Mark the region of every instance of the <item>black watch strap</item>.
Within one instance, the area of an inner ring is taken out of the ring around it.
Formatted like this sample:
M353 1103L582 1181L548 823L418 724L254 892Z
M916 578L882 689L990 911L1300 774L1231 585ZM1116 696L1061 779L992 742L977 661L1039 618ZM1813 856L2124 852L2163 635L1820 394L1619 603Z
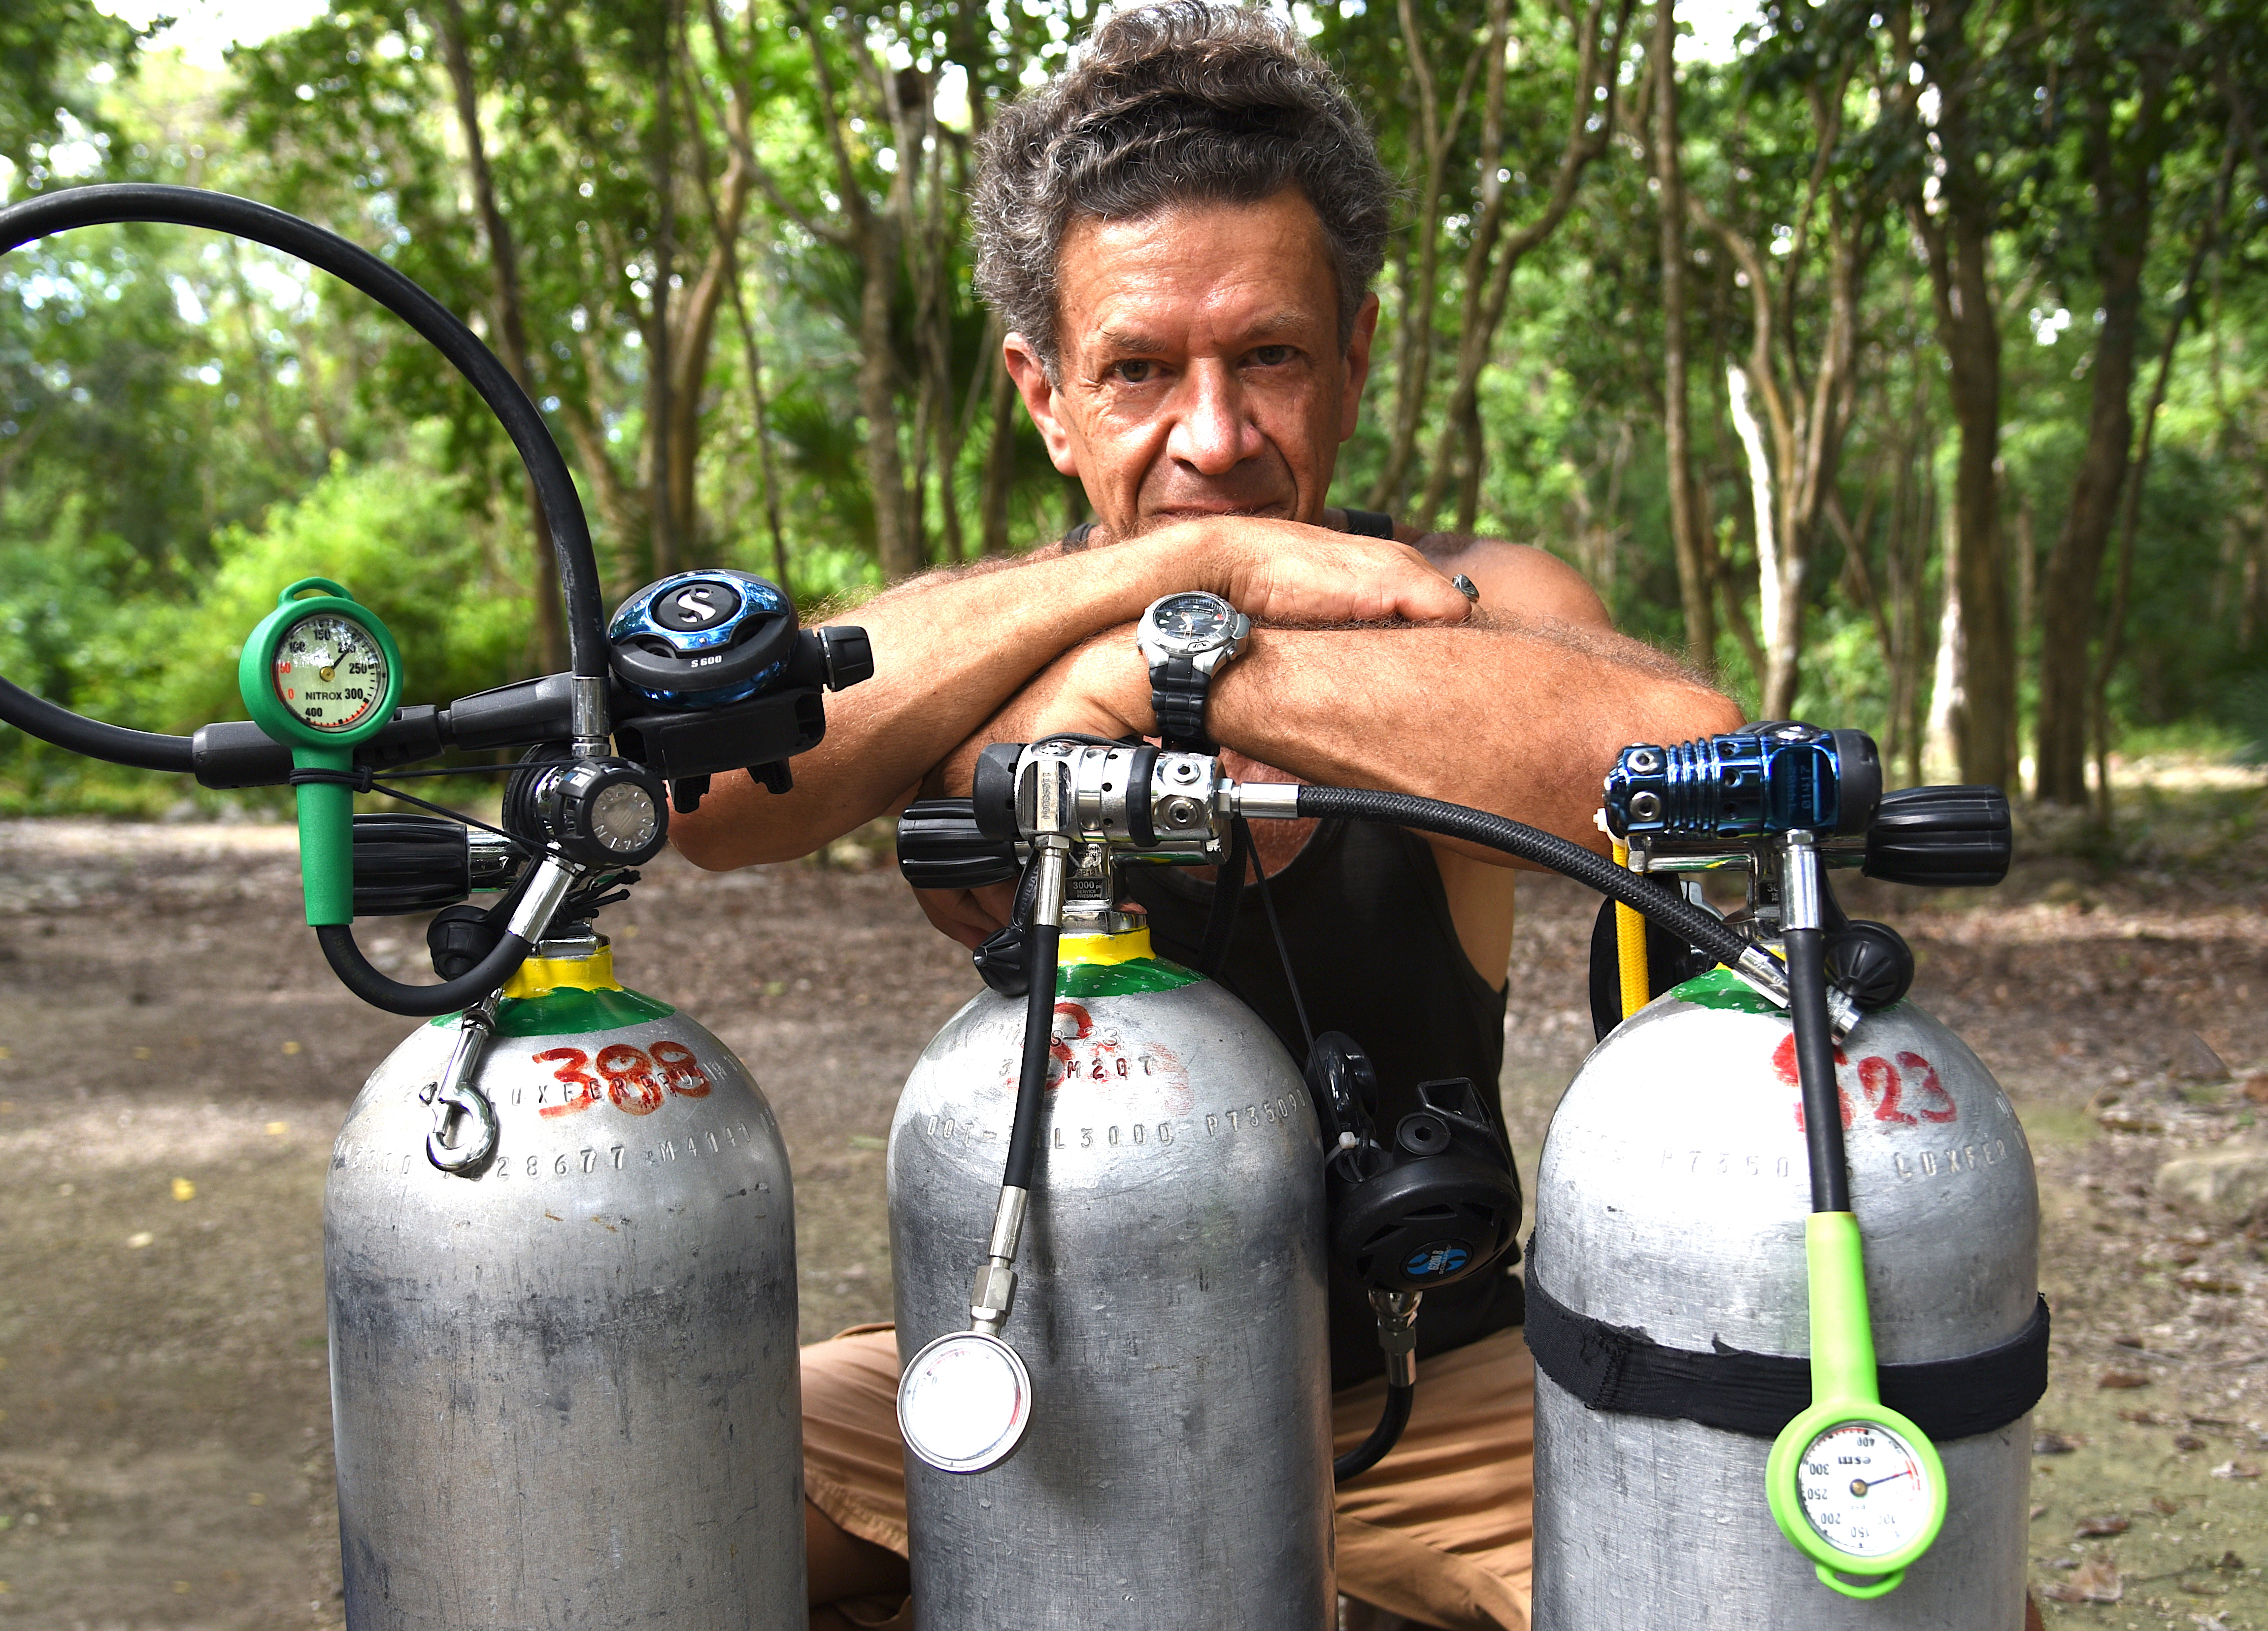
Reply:
M1210 680L1188 655L1175 654L1151 668L1152 702L1161 742L1171 750L1211 752L1213 746L1205 732L1205 717Z

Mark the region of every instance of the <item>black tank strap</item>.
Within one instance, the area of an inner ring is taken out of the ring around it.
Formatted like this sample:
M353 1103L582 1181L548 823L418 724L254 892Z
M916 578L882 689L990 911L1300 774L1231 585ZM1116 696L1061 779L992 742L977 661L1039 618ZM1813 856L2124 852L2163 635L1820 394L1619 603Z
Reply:
M1808 1359L1746 1352L1721 1344L1706 1353L1665 1347L1638 1331L1611 1325L1568 1308L1538 1284L1532 1239L1527 1278L1527 1342L1537 1365L1554 1383L1594 1411L1690 1421L1717 1429L1771 1440L1811 1402ZM2028 1324L2014 1337L1981 1352L1949 1360L1880 1365L1877 1380L1881 1403L1911 1420L1940 1444L1997 1430L2023 1417L2043 1397L2047 1384L2050 1311L2043 1295Z
M1345 530L1350 534L1390 540L1395 536L1395 525L1392 516L1383 513L1347 508L1343 510L1346 523Z

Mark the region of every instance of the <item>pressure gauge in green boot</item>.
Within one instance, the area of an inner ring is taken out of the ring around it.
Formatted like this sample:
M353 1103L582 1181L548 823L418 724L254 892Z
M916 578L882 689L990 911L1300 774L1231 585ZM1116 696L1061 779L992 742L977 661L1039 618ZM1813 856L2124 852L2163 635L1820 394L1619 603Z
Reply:
M292 749L306 919L311 925L344 925L352 918L351 816L353 750L392 720L401 690L400 652L382 623L335 581L312 576L291 584L246 641L239 665L239 690L250 716L271 738Z

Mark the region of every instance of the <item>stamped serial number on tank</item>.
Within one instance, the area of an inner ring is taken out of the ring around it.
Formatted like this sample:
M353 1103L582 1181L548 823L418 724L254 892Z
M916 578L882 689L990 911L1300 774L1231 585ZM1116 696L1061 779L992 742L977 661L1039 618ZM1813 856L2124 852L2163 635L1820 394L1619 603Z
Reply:
M501 1148L481 1177L488 1182L566 1178L623 1170L634 1164L658 1165L679 1161L725 1155L740 1150L761 1154L747 1122L725 1123L644 1147L613 1143L525 1154ZM342 1147L334 1152L333 1169L351 1170L374 1169L407 1177L430 1167L422 1142L411 1149L367 1145ZM769 1190L769 1184L758 1183L757 1191Z
M1915 1151L1900 1150L1893 1154L1890 1164L1896 1176L1903 1179L1929 1178L1975 1171L1980 1167L1997 1166L2009 1156L2006 1139L1994 1139L1987 1142Z
M1071 1087L1127 1098L1145 1107L1153 1106L1169 1115L1187 1114L1194 1102L1188 1069L1173 1049L1151 1040L1129 1041L1116 1028L1098 1025L1086 1005L1067 1000L1056 1003L1049 1086L1051 1092ZM1020 1065L1018 1058L1003 1057L1000 1077L1004 1089L1012 1093Z

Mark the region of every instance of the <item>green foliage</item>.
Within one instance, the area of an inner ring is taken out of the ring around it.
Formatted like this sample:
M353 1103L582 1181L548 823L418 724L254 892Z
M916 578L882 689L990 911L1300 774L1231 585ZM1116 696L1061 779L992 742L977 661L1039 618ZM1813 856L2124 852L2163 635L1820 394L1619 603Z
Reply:
M463 477L445 469L440 426L417 427L407 458L360 468L337 455L330 471L295 502L275 506L261 527L227 525L212 538L210 559L175 595L149 592L149 568L120 537L88 531L80 507L68 508L48 539L0 543L0 674L76 710L144 729L185 734L204 722L245 718L234 676L243 639L291 581L313 574L339 580L386 622L404 651L406 700L445 701L497 684L523 671L531 616L526 582L463 523ZM153 812L181 796L185 789L145 774L91 764L6 729L0 766L0 811L77 808Z
M276 507L262 528L228 527L215 538L215 566L170 633L171 659L149 697L154 715L180 731L209 720L244 718L235 683L235 665L245 636L275 605L283 587L302 577L319 574L342 583L385 622L404 653L404 701L446 701L513 678L529 634L527 585L518 572L501 565L462 522L461 477L443 467L438 425L421 427L407 460L357 469L339 456L329 473L297 502Z
M871 593L889 499L873 476L876 376L921 559L976 547L992 445L991 349L962 231L971 136L1001 100L1060 63L1094 8L917 3L815 12L793 0L355 3L234 55L220 77L132 50L132 33L78 0L22 0L0 14L0 140L18 194L83 178L179 180L268 198L372 247L501 345L499 285L447 59L456 16L497 211L515 247L531 392L577 470L612 591L651 574L664 443L687 469L679 558L773 572L776 511L793 589L808 608ZM2089 232L2087 116L2122 141L2147 54L2178 55L2182 78L2144 275L2143 351L2186 322L2139 506L2124 650L2109 692L2116 737L2268 742L2268 210L2249 155L2217 216L2227 84L2264 83L2268 24L2241 0L1943 7L1913 63L1859 0L1770 0L1736 62L1680 61L1683 164L1693 200L1778 267L1839 210L1861 227L1855 392L1810 572L1800 707L1874 730L1911 763L1937 639L1955 441L1933 292L1916 232L1943 133L1899 84L1963 74L1991 199L2001 357L2002 527L2027 675L2038 659L2038 594L2086 454L2100 272ZM443 699L536 668L526 500L511 449L472 396L402 325L285 258L166 227L74 232L0 257L0 673L76 707L156 729L234 715L230 653L284 582L313 571L342 578L401 634L414 697ZM1561 553L1596 584L1623 627L1668 650L1684 639L1662 427L1663 282L1649 122L1646 12L1634 8L1609 69L1615 137L1584 173L1574 209L1520 264L1479 388L1478 528ZM1401 7L1325 0L1298 12L1363 105L1390 165L1413 183L1388 259L1368 410L1341 461L1333 500L1361 505L1384 469L1402 397L1422 410L1409 515L1441 438L1467 306L1462 266L1494 187L1511 232L1544 210L1568 129L1585 6L1510 5L1500 181L1479 174L1484 122L1470 107L1447 147L1436 218L1418 219L1418 77ZM1758 312L1722 235L1692 226L1687 269L1693 478L1717 561L1718 677L1754 707L1758 553L1750 474L1732 425L1725 371L1749 364ZM70 761L12 736L0 739L0 808L154 808L180 792ZM1020 410L1007 424L1007 541L1019 548L1054 536L1079 506ZM1445 100L1484 80L1488 0L1411 0L1406 10ZM1770 316L1797 409L1831 317L1822 252ZM1430 364L1406 363L1418 247L1439 248ZM750 329L724 299L717 210L741 188L733 264ZM2186 310L2177 284L2208 222L2220 240ZM849 227L861 208L896 235L869 255Z

